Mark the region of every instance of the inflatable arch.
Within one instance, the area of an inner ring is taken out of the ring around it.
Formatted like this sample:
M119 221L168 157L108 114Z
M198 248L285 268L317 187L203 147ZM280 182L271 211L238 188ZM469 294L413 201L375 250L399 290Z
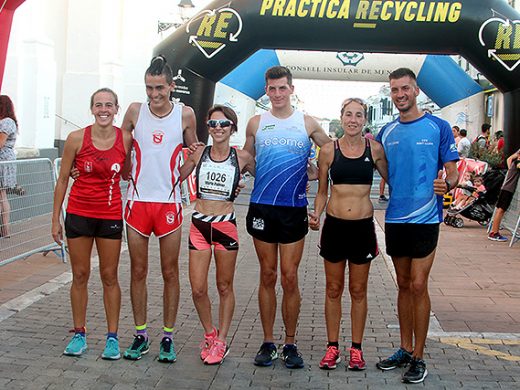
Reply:
M198 118L198 137L206 141L207 135L203 118L213 100L216 82L221 80L234 88L243 88L249 94L259 90L258 82L266 68L280 62L272 49L309 50L332 52L430 54L421 66L418 76L423 90L442 107L444 103L441 98L458 99L478 92L474 86L464 81L460 88L446 92L454 82L441 55L462 55L504 94L504 129L507 153L520 146L520 15L503 0L476 1L472 0L447 1L431 0L404 1L382 0L216 0L155 48L154 53L164 55L177 73L176 97L195 108ZM248 69L253 61L257 66ZM412 66L406 62L398 66ZM437 91L439 97L431 96Z

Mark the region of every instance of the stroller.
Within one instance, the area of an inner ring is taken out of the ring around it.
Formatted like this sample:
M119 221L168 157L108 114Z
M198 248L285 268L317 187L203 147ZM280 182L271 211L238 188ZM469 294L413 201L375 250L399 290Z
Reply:
M494 212L494 206L498 198L499 192L505 176L502 170L490 170L483 175L483 180L486 191L480 191L476 192L477 196L470 202L460 209L456 209L452 207L449 208L444 219L444 224L461 229L464 225L464 221L461 216L477 222L483 226L487 226ZM458 186L458 188L464 189L473 193L477 190L475 187L465 186Z

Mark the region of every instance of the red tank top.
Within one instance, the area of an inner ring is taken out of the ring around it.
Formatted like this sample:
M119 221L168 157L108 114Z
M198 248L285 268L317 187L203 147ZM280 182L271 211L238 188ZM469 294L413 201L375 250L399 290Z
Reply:
M85 130L81 149L75 158L75 166L81 174L73 183L68 200L67 212L86 217L117 220L122 218L122 207L121 192L119 184L121 171L125 161L126 154L121 129L114 126L116 133L116 139L112 147L107 150L99 150L93 145L91 135L91 126L87 126Z

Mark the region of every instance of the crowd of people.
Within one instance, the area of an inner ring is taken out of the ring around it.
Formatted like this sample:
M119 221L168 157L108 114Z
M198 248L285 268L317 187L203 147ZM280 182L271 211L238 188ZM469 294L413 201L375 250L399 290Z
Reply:
M459 179L456 165L459 155L449 123L418 108L419 90L414 72L402 67L389 74L391 98L400 115L380 131L376 138L362 133L367 119L367 105L359 98L347 98L340 107L340 121L345 134L333 143L314 118L292 108L290 98L294 91L291 72L284 66L271 67L265 74L265 89L272 109L249 119L244 149L230 147L230 137L238 128L237 114L229 107L215 104L207 114L207 128L213 144L208 147L197 140L194 109L169 99L175 86L172 70L162 55L152 59L144 77L148 102L130 104L120 129L112 125L119 107L116 93L105 87L92 94L90 106L95 123L68 135L55 194L51 233L58 244L64 239L60 216L70 175L75 178L68 200L64 231L68 242L73 278L70 292L74 334L63 354L80 357L87 349L86 316L91 251L95 241L99 257L107 326L106 345L101 358L139 360L151 350L147 324L148 240L153 233L159 240L163 290L163 328L158 361L172 363L177 359L173 336L179 302L179 258L183 217L180 183L194 172L196 179L197 199L189 231L189 276L193 301L202 326L200 357L204 364L221 364L229 351L228 333L236 304L233 285L239 240L233 202L240 190L241 173L248 172L256 177L245 222L259 261L258 303L264 339L254 359L255 366L270 366L280 356L287 368L303 368L305 364L296 342L301 301L298 273L308 229L321 231L319 245L326 279L325 314L327 338L319 368L333 370L341 360L340 327L346 266L351 304L351 339L346 366L350 370L366 369L362 345L368 309L367 295L370 266L379 254L370 191L376 169L390 188L385 220L385 244L397 275L400 348L376 364L381 371L408 366L401 380L406 383L421 383L429 373L423 356L431 311L427 280L434 261L443 213L443 195L456 187ZM121 296L117 270L124 221L126 225L131 269L130 293L136 336L124 353L120 352L118 330ZM307 188L311 142L320 147L317 172L318 190L314 205L308 207ZM218 320L213 320L207 277L213 257L216 265L216 285L219 297ZM281 313L284 325L283 346L279 354L274 331L276 312L278 271L281 283ZM126 204L122 204L119 179L130 180ZM189 157L180 163L183 144L189 145ZM467 135L460 130L459 146ZM422 164L409 164L412 159Z

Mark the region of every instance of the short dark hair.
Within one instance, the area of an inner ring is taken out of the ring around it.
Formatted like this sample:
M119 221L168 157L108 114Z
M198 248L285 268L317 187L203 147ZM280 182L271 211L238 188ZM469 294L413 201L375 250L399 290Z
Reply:
M265 76L265 78L266 86L269 79L273 80L274 79L280 79L284 77L286 77L289 85L292 85L292 81L293 79L292 74L288 68L284 66L273 66L266 71Z
M116 93L111 89L106 87L96 90L91 96L90 103L90 108L92 108L94 104L94 100L95 96L99 93L103 93L104 92L112 94L115 104L117 107L119 106L118 101L118 97Z
M464 137L467 136L467 132L466 129L461 129L459 132L460 135Z
M415 73L414 73L411 69L407 68L402 67L404 68L399 68L393 71L389 74L389 80L398 79L402 78L407 76L411 78L415 81L417 80Z
M459 126L455 125L451 127L453 128L451 129L455 129L456 131L460 131L460 130Z
M210 119L212 114L216 112L221 112L225 117L233 122L233 124L231 127L231 133L233 133L237 131L238 127L238 118L236 112L231 108L223 105L217 104L210 108L208 112L207 117L208 121Z
M483 123L485 124L482 124L481 128L481 132L483 133L489 131L489 130L492 126L489 124L487 123Z
M0 119L11 118L15 123L17 127L19 125L18 124L14 109L14 106L12 100L6 95L0 95Z
M164 75L168 84L171 84L173 81L173 72L167 61L165 57L161 55L158 55L151 60L150 66L146 69L145 75L157 76Z

